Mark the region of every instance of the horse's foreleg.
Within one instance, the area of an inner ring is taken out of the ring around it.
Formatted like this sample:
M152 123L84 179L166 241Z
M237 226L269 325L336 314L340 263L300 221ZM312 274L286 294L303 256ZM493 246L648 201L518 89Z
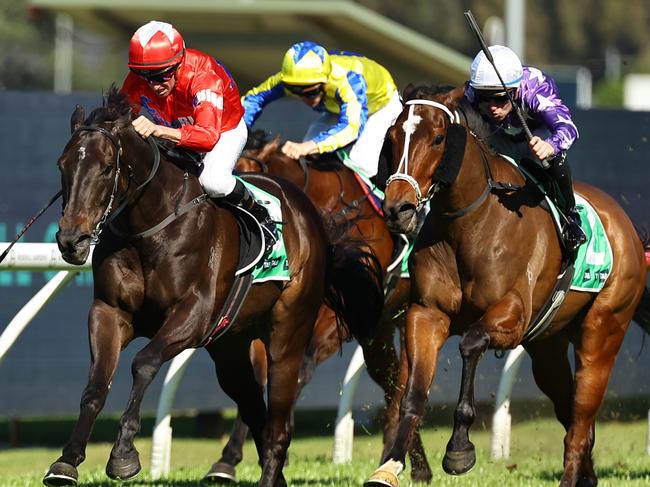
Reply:
M388 453L383 459L383 463L363 486L384 486L389 485L394 487L398 485L398 476L404 468L406 454L420 421L427 403L428 393L436 370L439 351L449 334L449 317L437 308L428 308L418 304L411 304L406 316L405 335L406 352L409 366L409 379L406 394L401 404L401 417L394 443Z
M598 305L597 299L584 320L579 340L574 343L576 361L575 384L575 392L573 404L573 419L564 440L564 471L560 485L564 487L591 487L597 484L591 454L595 440L595 418L604 396L611 371L617 354L620 348L632 312L628 310L617 315L611 312L608 306Z
M460 341L459 348L463 363L460 393L458 403L454 413L454 425L451 437L447 445L442 465L445 472L456 475L465 473L473 467L476 461L475 448L469 438L469 429L475 420L474 391L475 374L478 362L492 341L499 346L513 346L521 336L524 318L524 306L519 293L513 291L508 293L499 301L489 307L481 318L467 328Z
M408 368L403 333L404 327L402 322L400 332L401 353L399 360L394 345L395 320L385 319L380 322L377 332L371 342L361 342L364 353L364 358L370 377L381 386L384 392L385 407L383 413L383 443L384 447L380 458L384 458L394 443L399 422L399 406L405 390L408 373ZM416 482L427 482L431 480L432 473L426 457L419 431L416 428L408 450L412 468L411 479Z
M197 345L201 338L194 320L187 318L204 315L209 316L207 312L202 314L197 303L199 297L181 303L168 315L163 325L150 342L135 355L131 366L133 381L126 408L120 419L120 427L106 467L106 473L111 479L122 480L129 479L136 475L141 469L138 452L133 443L134 438L140 428L140 406L146 390L153 380L163 364L184 350Z
M459 347L463 363L460 393L458 403L454 413L454 423L452 436L447 445L442 465L446 473L456 475L468 472L474 465L476 460L474 444L469 440L469 429L475 420L474 391L475 374L478 362L490 343L490 339L488 333L480 328L472 328L463 335Z
M69 441L64 448L61 456L51 466L43 480L46 485L70 485L76 483L77 475L76 467L85 459L85 450L93 425L107 398L110 383L115 372L123 343L131 338L124 335L122 325L128 322L128 318L102 302L96 300L91 309L89 315L89 333L91 353L91 365L87 384L82 394L80 405L80 413Z

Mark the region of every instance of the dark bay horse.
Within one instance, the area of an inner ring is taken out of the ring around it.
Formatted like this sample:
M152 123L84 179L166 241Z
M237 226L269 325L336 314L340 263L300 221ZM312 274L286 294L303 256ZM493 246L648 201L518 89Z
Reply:
M475 451L467 433L475 418L474 382L477 363L487 349L506 350L523 343L531 358L535 382L554 404L555 414L566 430L561 487L597 485L592 458L595 435L595 417L604 397L608 379L630 320L634 318L648 333L650 300L646 284L647 265L643 250L648 248L623 210L609 195L587 184L576 183L576 191L594 207L610 239L613 256L612 270L600 293L570 291L547 331L530 341L524 338L532 318L549 297L560 270L561 252L558 236L549 213L538 205L541 192L525 184L516 168L494 152L467 128L465 118L473 120L463 101L463 87L444 91L422 87L405 92L406 106L389 133L394 148L393 175L389 179L384 207L389 225L397 231L408 231L414 224L416 210L428 199L432 208L417 238L409 264L412 283L411 301L406 316L406 346L409 368L407 389L401 404L401 419L395 443L366 485L398 485L398 476L404 467L406 450L426 406L429 389L435 375L439 351L450 335L462 336L459 347L463 364L459 401L455 410L453 432L443 459L443 469L450 474L464 474L475 464ZM491 181L520 185L512 189L490 189ZM571 369L567 350L572 343L575 356L575 374Z
M252 431L262 468L259 486L278 487L286 485L282 471L291 435L289 420L294 403L299 370L320 305L325 300L357 334L372 335L372 329L363 330L359 327L373 322L372 310L363 312L367 321L354 321L361 313L353 311L359 297L339 294L334 285L355 266L348 256L361 255L366 266L366 256L344 242L332 243L321 218L311 201L293 184L264 176L252 176L246 179L277 197L282 204L283 234L289 259L290 281L255 283L229 331L214 341L207 341L235 278L240 249L238 225L232 212L204 196L197 179L161 155L154 144L142 139L132 127L130 110L125 98L113 87L107 94L103 107L94 110L84 122L83 107L77 107L71 119L72 135L58 161L65 201L56 240L66 262L82 264L88 255L91 239L101 234L93 255L94 298L88 320L91 363L88 381L81 398L80 414L69 441L43 480L46 485L69 485L77 483L77 466L85 459L85 448L94 422L104 404L122 349L139 335L151 339L136 355L132 364L133 385L105 473L113 479L131 479L141 468L133 440L140 427L140 406L144 393L163 364L187 348L205 346L214 362L220 386L237 404L242 417ZM257 338L264 342L268 367L268 408L249 358L250 343ZM380 269L377 271L377 297L381 301Z
M280 136L271 139L262 131L251 132L246 147L235 168L241 172L261 172L280 176L301 187L319 210L345 229L350 237L362 239L367 245L369 250L376 255L384 270L390 264L393 251L393 239L383 219L373 208L367 196L351 170L337 160L321 159L313 164L287 157L280 150ZM359 340L364 352L364 357L369 375L384 391L385 407L382 416L386 449L391 445L397 429L399 410L397 385L403 382L399 377L400 371L405 371L405 356L396 352L394 344L395 329L402 325L402 319L392 319L406 303L410 285L408 279L400 279L395 289L387 299L382 319L372 340ZM310 381L316 367L339 350L339 339L335 316L325 304L320 310L301 370L298 389L302 388ZM247 431L240 421L236 420L232 433L220 459L212 467L206 478L223 482L235 479L235 466L242 460L242 450ZM413 479L428 481L432 476L420 437L418 432L409 449ZM253 351L253 359L256 364L263 366L262 348L258 348Z

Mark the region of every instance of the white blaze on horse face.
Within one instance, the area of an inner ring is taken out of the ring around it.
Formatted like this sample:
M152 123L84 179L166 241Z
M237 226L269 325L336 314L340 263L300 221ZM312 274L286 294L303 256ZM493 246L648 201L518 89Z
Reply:
M79 157L79 161L82 162L86 157L86 149L84 146L80 146L78 150Z
M414 133L417 126L422 120L421 116L417 115L412 115L403 123L402 127L404 131L407 136L411 135Z

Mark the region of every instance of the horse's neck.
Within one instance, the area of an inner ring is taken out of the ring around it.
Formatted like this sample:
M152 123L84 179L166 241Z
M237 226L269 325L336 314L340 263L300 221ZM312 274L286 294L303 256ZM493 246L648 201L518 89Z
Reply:
M493 156L472 134L468 133L462 164L455 180L449 187L442 191L443 201L442 205L444 213L458 213L469 208L483 196L488 184L488 175L494 165ZM471 213L476 213L481 208L473 208Z
M274 175L282 177L290 181L302 189L306 181L306 175L299 161L292 159L283 157L279 155L272 155L268 162L269 172Z
M196 177L188 174L161 155L157 169L155 165L155 159L148 151L147 155L138 160L132 159L134 163L132 179L129 183L128 196L130 203L125 211L134 231L138 231L143 227L150 227L173 212L178 205L199 195L202 191Z

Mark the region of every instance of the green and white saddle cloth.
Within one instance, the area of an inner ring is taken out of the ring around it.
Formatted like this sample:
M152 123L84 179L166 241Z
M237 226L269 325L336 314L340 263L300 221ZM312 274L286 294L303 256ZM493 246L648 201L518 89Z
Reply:
M253 283L258 283L275 280L276 281L285 281L290 280L288 261L283 236L283 229L281 223L276 223L278 238L270 253L257 263L252 272L253 278ZM279 199L273 195L249 183L242 179L240 180L253 195L258 203L262 205L266 208L274 222L282 222L282 214L281 205Z
M571 285L572 290L592 292L599 292L604 286L612 270L613 264L613 255L611 246L599 216L591 205L580 194L575 194L576 208L580 214L581 226L587 237L587 242L579 248L574 264L574 274Z

